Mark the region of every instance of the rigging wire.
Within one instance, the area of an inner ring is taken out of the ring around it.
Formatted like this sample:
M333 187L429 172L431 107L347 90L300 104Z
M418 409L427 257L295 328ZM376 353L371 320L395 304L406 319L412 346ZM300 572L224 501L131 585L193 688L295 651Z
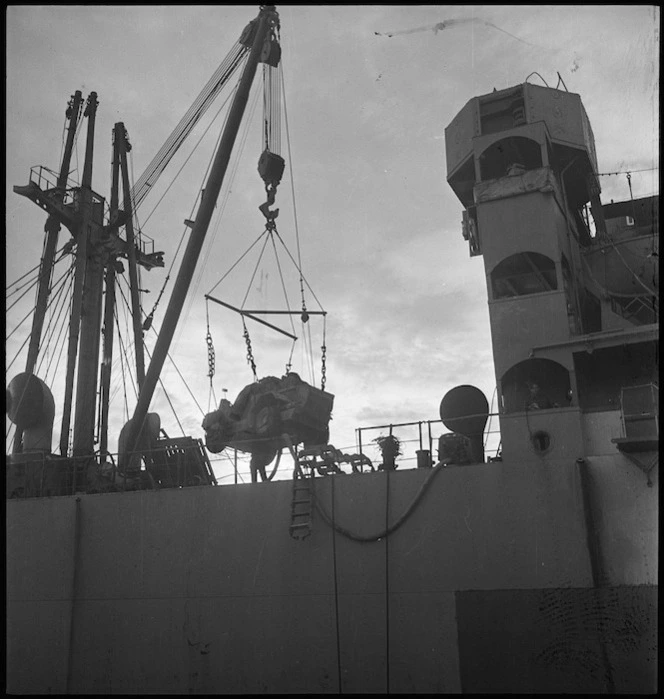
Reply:
M165 388L161 377L158 380L161 388L174 416L177 423L183 436L186 436L182 425L168 393ZM151 360L151 354L146 346L146 352Z
M62 323L55 343L56 346L60 346L53 374L53 381L55 381L63 354L64 349L67 343L64 340L60 342L63 332L66 327L66 323ZM73 274L72 276L69 288L63 304L61 308L67 310L70 304L66 302L70 299L73 288L74 280ZM54 354L52 355L47 366L45 374L45 380L49 376Z
M10 368L14 363L22 351L28 343L30 339L30 336L28 335L20 347L16 354L14 358L6 367L6 373L8 373Z
M244 308L254 280L257 272L267 244L270 237L266 235L266 236L257 261L252 274L248 285L247 290L241 304L240 308ZM267 231L264 232L267 233Z
M6 291L10 289L13 286L17 284L30 274L37 272L36 280L37 278L37 281L39 277L38 273L40 269L41 265L41 260L39 263L11 283L6 287ZM56 255L60 254L60 257L56 257L54 261L54 265L63 257L62 253L67 244L65 244L56 254ZM24 287L21 287L5 294L7 298L12 295Z
M26 296L32 289L38 285L39 279L38 277L30 282L28 282L14 292L15 293L19 291L24 288L28 283L29 285L21 295L16 299L6 308L6 312L10 310Z
M269 236L272 243L272 245L279 274L285 301L286 303L286 308L290 310L290 305L286 288L282 270L277 251L276 244L272 235ZM295 327L293 317L289 316L290 323L293 334L295 334Z
M131 306L126 296L121 284L118 284L116 288L119 292L124 304L123 308L125 320L125 326L127 329L127 335L131 337L129 329L130 325L128 321L127 310L128 308L131 312ZM118 338L120 342L120 347L125 356L125 360L128 368L131 365L127 356L127 352L133 347L135 341L128 342L126 348L122 340L122 334L118 326ZM138 398L138 388L134 380L132 372L129 372L131 383L134 390L135 397Z
M132 198L138 207L165 168L199 120L205 113L219 92L230 78L248 53L248 48L237 41L227 56L200 93L194 102L185 114L160 150L155 156L137 182Z
M117 311L117 305L114 309L114 317L116 324L118 341L121 351L119 355L122 377L120 384L122 386L123 390L125 413L125 420L129 420L129 410L127 396L127 381L125 373L125 367L123 357L126 361L126 355L124 352L119 321L119 315ZM109 397L109 406L112 401L119 389L116 389L112 396ZM131 380L133 381L131 374L131 372L128 372Z
M211 235L206 236L206 242L205 249L202 256L204 260L209 258L209 253L217 234L219 228L219 224L229 196L230 191L230 182L232 182L238 167L241 154L245 145L249 128L248 125L251 119L257 103L257 93L254 93L254 98L250 108L250 115L244 126L244 133L240 140L240 146L235 155L231 168L229 178L224 178L229 184L224 186L225 194L218 212L216 224ZM199 266L192 281L192 289L189 295L184 315L188 315L190 309L196 294L205 268L205 264ZM228 112L225 117L224 122L215 146L213 150L206 170L202 180L200 190L193 208L195 209L196 203L201 195L208 173L211 167L220 141L224 132L228 117ZM233 92L236 93L240 80L239 78Z
M221 112L233 95L235 93L231 93L222 104L217 112L202 134L189 155L187 157L152 210L145 220L143 225L146 225L149 220L152 216L187 164L196 151L198 147L206 135L209 130L215 122ZM183 235L183 239L186 232L186 226ZM134 204L134 211L136 207Z
M291 148L290 133L288 121L285 85L283 70L281 72L281 87L282 91L284 115L286 134L286 139L289 162L289 176L291 187L291 193L293 204L294 225L296 236L296 245L298 262L296 266L300 274L300 288L303 306L304 311L304 293L301 254L301 250L296 200L295 193L293 168L293 160Z
M221 278L212 288L208 293L209 296L226 278L244 258L255 246L259 242L262 237L266 235L267 231L268 230L264 230L254 241L241 256Z
M285 243L277 231L275 231L277 237L280 241L284 247L291 260L302 275L303 282L309 290L321 310L321 311L325 311L322 306L316 295L304 275L301 271L301 267L297 263L288 249Z
M246 144L250 130L250 126L253 120L257 106L260 92L254 88L248 112L248 117L243 124L243 131L241 135L239 147L234 156L229 175L227 179L228 184L224 186L224 191L221 203L212 232L207 242L204 256L204 259L209 259L210 250L214 243L220 228L221 221L230 197L231 190ZM194 294L197 292L203 272L202 265L195 281L194 290Z
M174 360L170 354L171 353L167 353L167 357L172 364L176 372L182 381L189 394L198 408L202 415L206 415L196 398ZM152 328L152 330L157 337L158 335L157 331Z
M62 314L70 305L74 279L74 263L69 268L68 273L59 289L52 291L48 307L49 311L52 305L60 304L57 313L53 312L50 314L49 319L42 336L39 351L41 357L37 369L38 373L45 359L45 353L42 353L42 349L49 348L52 344L53 335L58 331L58 338L55 343L56 347L64 330L68 326L66 322L59 323ZM67 281L70 281L65 293L65 285Z

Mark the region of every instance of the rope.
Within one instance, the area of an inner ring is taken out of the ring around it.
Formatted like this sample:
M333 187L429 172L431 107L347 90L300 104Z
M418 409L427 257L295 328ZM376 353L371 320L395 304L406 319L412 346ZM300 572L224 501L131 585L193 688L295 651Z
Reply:
M340 649L340 634L339 611L338 588L337 556L336 553L336 537L333 532L332 541L333 563L334 585L335 609L335 622L336 640L337 662L337 669L339 692L342 692L341 656ZM332 522L335 523L335 479L332 479L331 486L331 500Z
M318 499L314 495L314 502L316 509L326 523L339 533L351 540L364 543L378 541L384 537L388 536L404 524L429 488L435 477L444 467L442 466L436 466L424 482L412 502L401 516L391 525L387 525L383 531L377 534L371 535L359 535L354 533L348 529L339 525L334 522L323 508Z
M385 537L385 630L385 651L386 693L390 694L390 646L389 623L389 550L388 537ZM387 531L389 524L390 477L390 470L388 469L386 473L385 518L385 526Z

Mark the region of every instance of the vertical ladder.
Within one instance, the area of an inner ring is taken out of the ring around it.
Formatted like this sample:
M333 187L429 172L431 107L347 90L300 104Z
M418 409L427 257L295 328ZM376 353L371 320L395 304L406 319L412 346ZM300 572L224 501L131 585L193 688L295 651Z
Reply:
M312 490L314 473L313 469L302 468L299 461L296 462L293 479L291 510L291 523L289 529L290 536L295 539L301 540L310 535L311 531L313 500Z

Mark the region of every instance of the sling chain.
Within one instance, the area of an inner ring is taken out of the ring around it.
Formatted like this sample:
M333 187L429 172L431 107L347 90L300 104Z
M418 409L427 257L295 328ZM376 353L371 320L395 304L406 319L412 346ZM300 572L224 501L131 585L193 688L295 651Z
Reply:
M325 391L326 377L326 319L324 316L323 325L323 343L321 347L321 390Z
M210 378L210 382L212 385L212 380L215 374L215 365L216 367L215 352L213 342L210 330L208 302L206 298L206 325L207 329L206 340L208 360L208 372L207 376Z
M257 380L256 363L255 365L250 337L247 329L246 324L243 317L242 323L243 322L244 333L243 334L246 343L247 349L247 360L251 367L253 375L255 380Z

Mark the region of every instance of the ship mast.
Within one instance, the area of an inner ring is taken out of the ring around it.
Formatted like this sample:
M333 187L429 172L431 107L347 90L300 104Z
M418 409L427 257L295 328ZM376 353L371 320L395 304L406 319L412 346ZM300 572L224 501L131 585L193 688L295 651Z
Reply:
M112 256L108 261L105 277L105 298L103 328L103 351L100 375L100 424L99 435L101 460L107 456L108 448L108 426L110 395L110 388L113 348L116 272L116 265L122 271L121 263ZM109 224L111 233L117 234L119 225L119 187L120 165L119 147L120 131L122 124L118 123L114 126L112 147L113 151L110 204L109 205Z
M134 231L133 226L133 216L131 194L127 161L127 154L131 148L124 125L121 121L116 126L116 138L121 171L124 200L124 211L126 218L126 226L127 256L129 268L129 276L135 351L137 384L140 391L145 379L145 370L143 336L137 262Z
M37 298L31 331L25 372L33 375L38 355L47 307L58 239L61 226L60 222L56 216L50 214L45 225L46 238L40 268ZM68 104L66 115L69 120L66 142L54 197L60 204L64 201L75 136L78 124L81 107L83 100L81 91L76 91ZM17 426L13 449L14 453L20 453L22 449L23 430Z
M246 29L252 29L253 39L252 47L227 119L226 125L205 187L183 259L154 349L149 367L132 417L127 426L126 438L123 451L127 454L135 453L153 395L163 367L189 288L224 178L248 99L250 90L270 27L278 24L278 16L273 5L261 6L259 16Z

